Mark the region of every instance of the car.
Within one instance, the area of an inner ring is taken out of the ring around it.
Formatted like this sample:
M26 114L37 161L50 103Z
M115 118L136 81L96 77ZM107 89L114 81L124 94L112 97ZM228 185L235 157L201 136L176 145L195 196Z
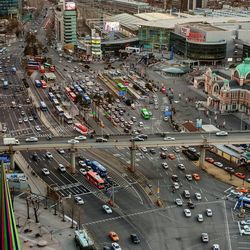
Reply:
M195 196L197 200L201 200L202 198L201 194L198 192L197 193L196 191Z
M27 104L30 104L31 102L29 98L27 98L26 101Z
M42 168L42 171L44 175L49 175L50 173L48 169L46 168Z
M139 127L143 127L144 126L143 122L139 122L138 125Z
M23 120L24 122L28 122L28 118L26 117L24 117Z
M169 137L164 137L164 141L175 141L175 139L176 138L172 137L167 136Z
M96 142L108 142L108 139L101 137L97 137L96 140Z
M180 153L181 150L180 147L174 147L174 151L177 153Z
M179 182L179 177L176 175L172 175L171 178L174 182Z
M22 124L23 122L21 118L19 118L18 121L19 124Z
M63 149L59 149L57 150L59 154L65 154L65 151Z
M249 189L245 187L237 187L236 190L240 192L245 194L249 192Z
M52 159L53 157L53 156L50 152L46 152L46 154L45 154L48 159Z
M64 165L63 164L59 164L58 166L58 170L61 172L66 172L66 169Z
M202 214L198 214L197 217L197 221L199 222L203 222L204 218L203 220L203 215Z
M153 148L152 148L149 150L151 154L156 154L156 150Z
M108 234L111 240L114 241L119 241L119 237L117 233L113 231L110 231L112 232L108 232L110 233Z
M213 215L212 210L208 208L207 210L206 208L206 214L208 217L212 217Z
M241 172L237 172L233 174L235 175L235 176L241 179L245 179L246 177L247 176L243 173Z
M81 140L86 140L88 138L85 136L82 135L78 136L73 139L78 140L80 141Z
M108 214L111 214L112 213L112 209L107 205L103 205L102 207L104 211Z
M84 202L82 198L78 196L75 196L74 199L77 204L82 205L84 204Z
M167 163L165 162L164 162L161 164L164 169L168 169L169 167Z
M191 217L191 211L188 209L184 209L184 213L186 217Z
M171 160L177 159L175 158L177 157L173 154L168 154L168 158Z
M39 125L36 125L35 128L35 130L39 132L40 130L41 132L41 129Z
M23 111L21 111L21 115L24 116L25 114L25 112Z
M160 153L160 158L162 159L166 159L167 157L167 155L163 152Z
M137 244L141 243L140 242L140 241L139 237L135 234L131 234L130 237L130 238L132 242L132 243Z
M190 199L190 194L189 190L184 190L183 193L184 197Z
M180 170L184 171L186 169L184 165L184 164L181 163L177 165Z
M248 220L243 220L239 223L242 225L250 225L250 219L246 219Z
M217 162L217 161L213 163L214 165L220 168L223 168L223 164L221 162Z
M219 244L213 244L212 249L213 250L220 250L220 248Z
M196 149L192 147L188 147L188 151L193 152L191 153L196 153L198 151Z
M199 174L197 173L193 173L192 175L193 179L197 181L201 179Z
M207 233L203 233L202 232L201 237L202 242L207 243L209 242L209 237Z
M79 169L79 170L81 174L86 175L87 173L86 169L82 168Z
M250 178L247 178L245 181L249 183L250 183Z
M139 134L138 137L145 139L149 138L148 137L148 135L144 134Z
M68 143L71 144L75 144L79 143L79 141L74 139L72 139L68 140Z
M141 150L141 151L145 153L148 152L147 148L146 147L142 147Z
M24 140L27 142L38 142L38 138L36 137L29 137Z
M173 184L173 188L177 190L178 188L179 190L180 186L178 182L174 182Z
M192 175L190 174L186 174L185 176L188 181L192 181Z
M192 209L196 208L195 207L194 203L189 199L188 203L187 201L187 206Z
M168 151L168 148L166 147L161 147L161 150L164 151Z
M177 206L182 206L183 204L183 203L182 199L178 198L177 199L176 197L175 202Z
M115 242L111 244L112 249L115 250L122 250L120 246L117 242Z
M250 231L243 229L239 231L242 233L240 234L245 235L250 235Z
M227 136L228 134L228 132L224 131L218 131L220 132L216 132L216 136Z
M138 136L134 137L133 136L130 140L131 142L134 141L144 141L144 138L142 138Z
M81 167L85 168L87 165L85 162L86 161L81 160L78 162Z
M208 163L214 164L214 159L210 157L205 157L205 161L210 162Z
M29 116L28 119L29 121L33 121L35 119L31 116Z
M136 117L132 116L134 117L131 117L131 119L134 123L135 122L137 121Z

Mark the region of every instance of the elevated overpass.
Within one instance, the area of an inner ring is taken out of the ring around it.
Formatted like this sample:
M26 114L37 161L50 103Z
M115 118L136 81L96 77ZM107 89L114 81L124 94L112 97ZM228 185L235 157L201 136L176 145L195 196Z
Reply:
M75 172L75 153L80 149L103 148L125 147L129 147L131 151L131 168L134 172L135 160L135 152L138 148L145 147L159 147L182 146L201 146L200 164L202 165L205 159L205 149L211 145L238 144L250 144L250 131L232 131L226 136L217 136L213 133L202 132L190 133L160 133L148 135L148 139L144 141L130 141L132 135L110 135L108 142L99 143L94 139L88 139L75 144L67 142L72 138L70 137L53 137L53 139L48 141L46 138L40 137L38 142L26 142L25 138L19 138L20 144L18 145L4 145L1 141L0 146L0 152L7 152L11 155L12 163L13 165L13 156L16 151L50 150L62 148L71 152L71 158L72 172ZM164 137L176 138L173 140L164 140Z

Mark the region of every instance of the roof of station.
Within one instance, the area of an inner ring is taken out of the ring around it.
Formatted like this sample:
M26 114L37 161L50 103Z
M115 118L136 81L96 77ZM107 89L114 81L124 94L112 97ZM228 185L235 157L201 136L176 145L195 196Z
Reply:
M244 63L239 64L236 68L236 71L238 71L240 78L246 78L248 74L249 76L250 72L250 58L244 58L246 59L242 62Z

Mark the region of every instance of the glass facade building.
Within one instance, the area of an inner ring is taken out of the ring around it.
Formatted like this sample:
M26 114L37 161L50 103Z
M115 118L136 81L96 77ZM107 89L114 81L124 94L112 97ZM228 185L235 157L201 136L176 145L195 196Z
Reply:
M11 15L17 16L21 10L21 0L0 0L0 16L2 17L13 16Z
M74 10L65 10L64 13L64 44L72 44L76 45L77 43L77 20L76 11Z

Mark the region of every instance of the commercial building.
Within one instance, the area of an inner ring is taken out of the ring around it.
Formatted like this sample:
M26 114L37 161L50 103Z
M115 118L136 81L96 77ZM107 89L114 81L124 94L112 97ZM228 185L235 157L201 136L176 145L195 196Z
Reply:
M0 17L11 17L16 16L14 17L19 17L21 12L21 0L1 0L0 3Z

